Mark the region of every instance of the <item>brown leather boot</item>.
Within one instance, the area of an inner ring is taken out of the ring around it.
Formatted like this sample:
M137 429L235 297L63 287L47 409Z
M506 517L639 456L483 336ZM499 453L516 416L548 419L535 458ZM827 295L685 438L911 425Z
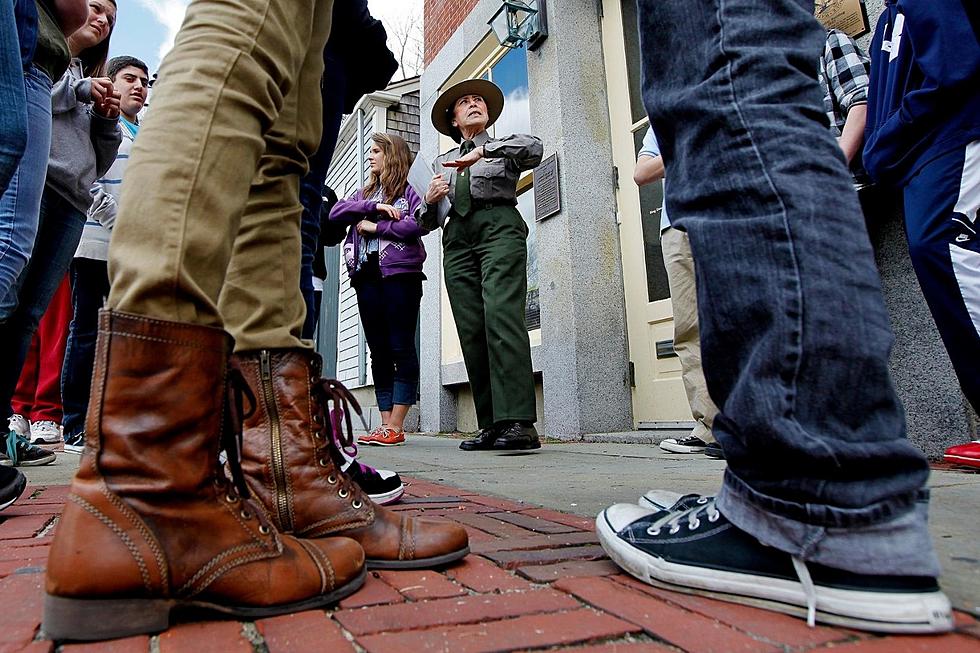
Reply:
M338 534L356 540L364 547L368 569L419 569L442 565L463 558L469 551L466 529L448 522L401 516L373 503L340 468L344 461L338 447L351 445L350 414L347 410L347 432L329 418L327 402L332 399L336 407L354 399L339 382L320 379L320 356L300 349L254 351L233 356L258 400L255 412L245 420L242 467L252 493L265 506L280 529L303 538Z
M230 337L218 329L106 311L101 312L92 393L87 417L85 449L52 545L47 570L43 631L54 640L95 640L166 630L172 612L202 611L206 614L251 619L324 606L352 593L364 582L363 549L351 539L299 540L279 533L258 505L248 500L240 465L240 432L233 429L248 391L236 370L239 392L228 392ZM234 482L226 477L218 460L220 446L227 452Z

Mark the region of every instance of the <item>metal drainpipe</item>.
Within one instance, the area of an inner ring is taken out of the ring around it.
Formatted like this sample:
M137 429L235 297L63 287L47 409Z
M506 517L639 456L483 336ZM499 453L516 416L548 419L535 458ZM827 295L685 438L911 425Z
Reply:
M365 112L361 105L356 110L356 124L357 132L356 136L358 181L358 188L364 188L366 184L365 169L365 149L364 128ZM367 381L367 366L366 361L367 355L366 340L362 324L359 317L358 326L358 361L359 385L365 385Z

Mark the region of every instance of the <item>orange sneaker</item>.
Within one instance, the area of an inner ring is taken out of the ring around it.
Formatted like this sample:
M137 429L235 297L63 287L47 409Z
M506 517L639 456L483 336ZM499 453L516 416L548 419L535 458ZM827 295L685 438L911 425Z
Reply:
M359 436L357 440L359 444L372 445L377 444L377 440L386 428L383 424L369 433Z
M382 432L370 443L382 446L397 446L405 443L404 430L385 427L380 431Z

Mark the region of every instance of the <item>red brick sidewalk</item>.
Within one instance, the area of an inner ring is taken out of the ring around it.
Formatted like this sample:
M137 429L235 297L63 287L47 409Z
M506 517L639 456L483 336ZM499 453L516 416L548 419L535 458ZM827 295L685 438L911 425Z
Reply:
M748 607L654 589L620 573L599 548L589 519L510 501L490 498L423 481L411 480L404 501L393 508L407 514L445 517L463 524L470 533L472 554L462 563L439 572L386 571L369 573L365 587L331 611L312 611L250 623L218 622L179 625L156 637L135 637L108 643L60 647L66 653L90 651L179 653L183 651L245 653L300 651L391 653L430 651L461 653L486 651L573 650L582 653L643 653L687 651L691 653L762 653L834 649L835 653L963 653L980 651L980 622L964 614L957 614L958 632L940 637L876 637L843 629L820 627L811 630L801 620ZM0 517L0 651L53 652L52 642L39 639L43 576L55 519L67 495L67 486L34 487Z

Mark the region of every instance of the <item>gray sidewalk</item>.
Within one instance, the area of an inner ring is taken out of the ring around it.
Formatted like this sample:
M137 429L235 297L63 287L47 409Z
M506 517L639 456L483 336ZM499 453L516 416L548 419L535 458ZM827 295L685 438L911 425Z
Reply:
M409 434L407 445L395 447L360 447L361 460L371 465L477 492L535 504L584 516L593 516L611 503L636 501L643 491L654 487L679 491L712 494L719 488L725 463L699 454L689 455L669 454L652 445L633 444L567 443L545 444L539 452L528 454L497 454L486 452L464 452L458 449L458 439ZM930 480L932 489L931 528L943 568L942 586L958 608L980 615L980 474L933 470Z

